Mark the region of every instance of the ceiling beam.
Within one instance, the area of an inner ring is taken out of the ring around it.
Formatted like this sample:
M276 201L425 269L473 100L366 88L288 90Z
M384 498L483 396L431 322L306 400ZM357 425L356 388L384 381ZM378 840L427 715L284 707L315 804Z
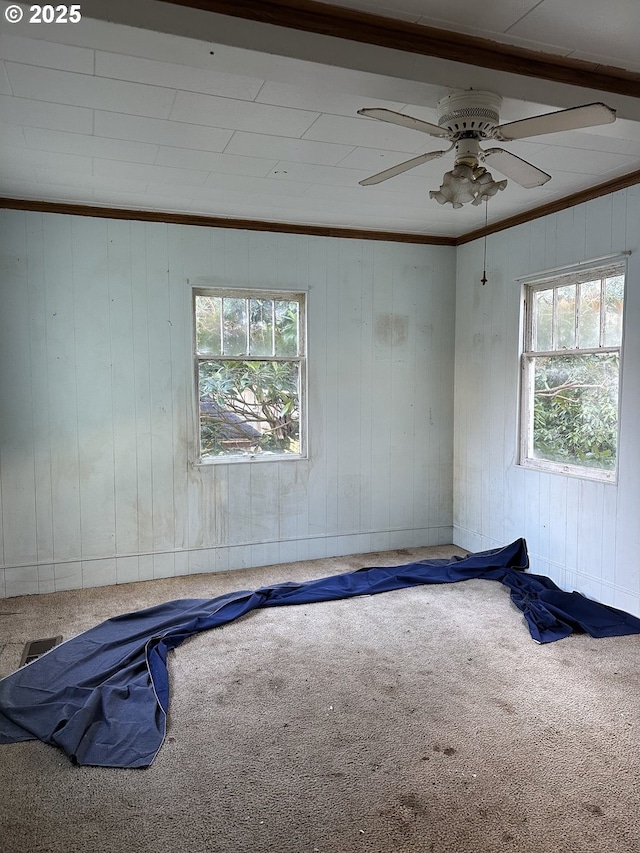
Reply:
M640 99L640 74L624 69L503 44L477 37L307 0L192 0L160 0L165 3L338 38L466 64L479 67L632 97Z

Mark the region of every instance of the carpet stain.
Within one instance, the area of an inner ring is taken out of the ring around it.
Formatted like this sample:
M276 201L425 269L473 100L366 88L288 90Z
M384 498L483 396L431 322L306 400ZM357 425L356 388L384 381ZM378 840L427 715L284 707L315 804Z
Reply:
M410 793L406 795L401 795L397 798L400 804L404 809L411 811L413 815L426 816L428 812L427 805L417 794Z
M497 699L495 702L497 706L509 714L515 714L516 710L513 704L505 700Z
M594 815L603 817L604 813L601 807L595 804L582 803L582 806L585 810Z
M418 794L411 792L406 794L398 795L394 801L380 811L379 814L385 821L389 821L403 836L408 837L407 833L411 834L414 830L413 827L419 819L427 817L429 813L429 809L428 805Z
M431 749L435 752L443 752L447 756L451 756L456 754L456 749L450 746L446 747L443 750L438 744L434 744Z

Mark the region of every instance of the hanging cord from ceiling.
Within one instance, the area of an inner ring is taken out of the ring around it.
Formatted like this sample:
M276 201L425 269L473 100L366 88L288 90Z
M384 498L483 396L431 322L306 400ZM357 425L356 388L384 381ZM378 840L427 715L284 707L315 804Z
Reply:
M486 285L487 281L486 270L487 248L487 234L486 232L488 220L488 197L485 201L485 223L484 246L483 273L483 276L481 280L483 287Z

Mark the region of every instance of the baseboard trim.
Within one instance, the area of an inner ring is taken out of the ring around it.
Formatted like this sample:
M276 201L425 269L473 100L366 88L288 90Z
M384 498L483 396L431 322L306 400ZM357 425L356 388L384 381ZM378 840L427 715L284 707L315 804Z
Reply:
M427 546L449 545L452 541L452 528L449 524L413 529L396 529L316 536L294 539L219 545L189 549L180 549L73 560L15 565L0 568L0 598L87 588L194 574L218 572L311 560Z

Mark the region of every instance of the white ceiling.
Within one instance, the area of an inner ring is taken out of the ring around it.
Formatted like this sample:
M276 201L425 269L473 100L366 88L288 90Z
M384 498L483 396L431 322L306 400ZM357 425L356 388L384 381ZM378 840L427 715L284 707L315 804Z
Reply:
M507 44L578 59L590 60L605 65L640 71L640 52L637 47L640 36L640 5L637 0L497 0L482 3L477 0L382 0L322 0L331 5L340 6L420 24L473 35Z
M386 107L437 123L436 101L456 88L487 88L503 95L502 122L601 99L618 110L618 121L603 128L541 136L503 146L554 176L544 187L526 191L512 182L488 206L490 222L514 215L640 168L640 100L302 32L193 10L154 0L95 0L82 3L83 20L77 24L29 24L29 5L20 24L0 23L0 195L16 198L440 236L458 236L484 225L485 207L444 208L427 196L453 164L453 153L376 186L359 187L361 179L418 154L442 147L441 142L418 132L357 116L360 107ZM639 71L640 0L516 0L382 0L347 0L335 4L523 46Z

